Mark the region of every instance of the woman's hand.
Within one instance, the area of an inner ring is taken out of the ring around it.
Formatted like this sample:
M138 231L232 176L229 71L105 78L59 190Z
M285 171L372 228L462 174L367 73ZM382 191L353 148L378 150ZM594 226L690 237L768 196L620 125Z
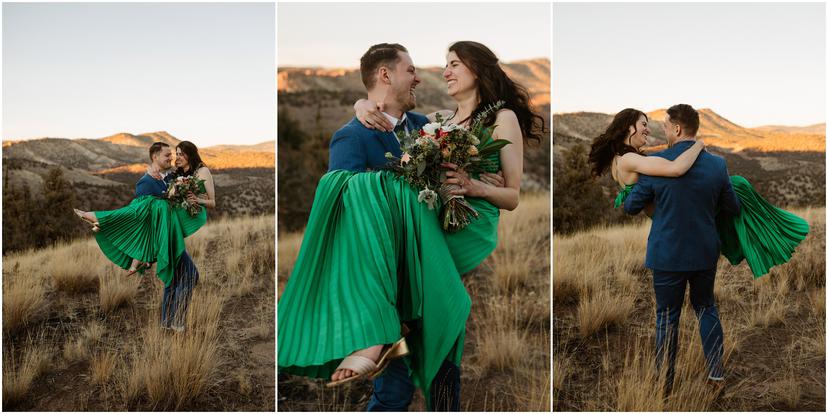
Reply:
M441 166L450 170L446 172L447 179L442 183L458 185L460 188L452 190L450 194L457 195L461 195L469 197L484 198L487 194L487 190L489 185L479 180L470 178L467 173L456 165L451 163L443 163Z
M187 196L187 201L191 204L202 204L201 200L193 193L191 192L189 192Z
M375 129L386 132L392 132L395 126L388 120L382 112L384 108L382 104L378 104L368 99L361 99L354 104L355 114L357 118L366 128Z

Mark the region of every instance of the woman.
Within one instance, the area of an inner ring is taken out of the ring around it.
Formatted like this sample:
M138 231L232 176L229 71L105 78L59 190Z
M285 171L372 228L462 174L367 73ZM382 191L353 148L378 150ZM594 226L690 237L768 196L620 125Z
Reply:
M771 267L785 263L789 260L795 248L805 237L809 230L808 222L794 215L771 205L756 192L747 180L740 176L731 176L731 183L742 207L740 216L718 215L716 224L721 244L721 252L734 265L746 260L755 278L768 273ZM703 144L698 141L673 161L657 157L647 157L640 154L640 149L646 142L646 137L649 133L646 114L628 107L617 114L606 131L594 140L589 157L595 176L601 176L610 168L614 180L618 183L621 189L615 201L615 208L621 206L637 181L639 173L654 176L681 176L690 168L703 148ZM652 208L648 208L648 214L652 215Z
M621 189L615 203L616 208L620 206L638 180L638 174L644 174L654 176L676 177L682 175L689 170L704 147L703 142L698 141L675 160L671 161L660 157L648 157L641 154L641 149L647 142L647 138L650 133L649 126L649 120L646 114L636 109L626 108L617 114L604 132L593 140L589 156L589 162L592 166L592 172L597 177L603 175L607 170L611 171L612 177Z
M358 358L373 363L403 354L399 347L382 348L384 344L400 343L400 322L405 321L415 327L405 339L411 349L410 364L415 384L424 390L428 403L431 382L444 359L459 365L466 319L470 310L470 300L457 272L474 268L493 250L496 243L498 208L514 209L518 203L522 166L523 141L540 141L537 120L544 121L529 108L529 97L525 90L511 81L499 67L495 55L483 45L473 42L458 42L450 46L444 73L449 93L459 106L449 114L451 122L466 125L489 105L501 100L506 102L502 109L485 121L486 125L497 125L490 137L481 137L481 141L494 138L507 139L512 142L495 155L492 172L503 169L505 187L499 188L486 183L487 177L473 178L461 171L451 172L448 182L462 186L455 193L466 195L481 215L462 231L447 236L441 229L436 213L417 201L418 190L411 187L401 178L387 171L360 173L332 170L320 180L302 247L293 272L279 303L279 368L284 372L316 377L331 377L334 384L365 376L365 369L353 368L345 362ZM377 376L381 368L369 373ZM374 103L364 102L371 109Z
M215 193L213 180L209 170L203 163L195 145L188 141L182 141L176 147L176 172L173 176L192 176L203 181L200 194L188 194L189 203L196 203L203 206L196 216L191 216L185 209L178 206L172 206L168 200L156 196L148 195L137 197L129 205L117 210L90 212L75 210L77 215L91 224L96 231L96 240L103 253L113 262L120 267L129 270L131 274L149 267L148 263L157 262L156 275L168 286L172 280L175 264L185 249L184 239L199 229L206 221L206 208L215 208Z

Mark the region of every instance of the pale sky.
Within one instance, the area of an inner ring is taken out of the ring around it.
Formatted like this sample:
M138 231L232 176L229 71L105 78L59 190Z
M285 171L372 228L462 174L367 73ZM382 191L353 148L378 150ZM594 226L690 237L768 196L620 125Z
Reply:
M613 3L571 4L556 3L553 10L552 109L555 113L581 111L615 113L628 106L647 111L668 107L677 103L688 103L697 108L708 107L737 124L749 127L772 124L803 125L825 122L825 5L817 3L782 4L768 3L689 4L681 3Z
M277 14L279 67L299 66L355 68L359 66L359 59L371 45L379 43L400 43L408 49L417 67L444 66L446 50L453 41L472 40L485 44L504 62L526 59L550 57L550 7L548 3L306 3L278 3Z
M3 68L3 140L46 137L79 138L99 138L120 132L139 133L165 130L181 140L190 140L200 146L223 144L251 144L275 139L275 5L270 3L242 4L176 3L4 3L3 8Z

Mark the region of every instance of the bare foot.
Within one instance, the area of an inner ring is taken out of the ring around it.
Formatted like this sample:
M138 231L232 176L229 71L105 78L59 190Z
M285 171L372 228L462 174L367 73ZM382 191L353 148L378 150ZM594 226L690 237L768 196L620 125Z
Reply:
M357 351L351 354L365 357L377 362L381 354L384 345L376 345L368 348ZM336 381L350 377L356 375L354 371L347 369L339 369L334 372L331 378L332 381Z

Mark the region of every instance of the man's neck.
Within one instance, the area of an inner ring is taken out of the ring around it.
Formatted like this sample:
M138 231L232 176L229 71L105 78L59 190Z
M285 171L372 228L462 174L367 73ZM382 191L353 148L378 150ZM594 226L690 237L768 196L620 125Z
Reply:
M376 88L373 90L368 92L368 99L379 104L384 104L384 112L398 119L402 117L403 112L400 105L397 102L393 102L388 99L388 90L383 88Z
M676 138L676 139L671 146L683 142L694 142L696 141L696 137L694 136L690 136L692 137L680 137Z
M154 164L154 167L158 173L162 174L166 173L169 169L170 168L165 168L156 164Z

